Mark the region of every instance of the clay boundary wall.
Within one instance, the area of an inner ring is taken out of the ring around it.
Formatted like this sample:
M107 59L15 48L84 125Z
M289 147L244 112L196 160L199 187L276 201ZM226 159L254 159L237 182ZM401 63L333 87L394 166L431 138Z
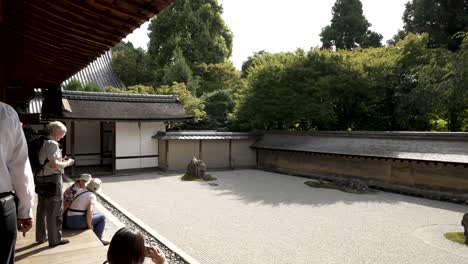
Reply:
M257 168L264 170L327 180L340 179L358 179L369 185L389 190L439 199L460 200L468 201L468 163L442 161L416 160L401 158L377 157L330 153L325 153L269 148L264 144L259 148L260 143L252 147L256 149L257 157ZM466 144L466 138L453 137L448 140L461 140L460 144ZM285 137L277 137L277 142ZM444 149L439 149L442 154Z

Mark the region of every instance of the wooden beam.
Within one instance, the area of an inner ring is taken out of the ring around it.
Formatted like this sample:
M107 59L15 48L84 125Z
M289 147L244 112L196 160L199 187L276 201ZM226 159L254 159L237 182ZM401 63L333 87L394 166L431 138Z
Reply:
M7 61L8 41L7 37L8 38L6 30L4 15L3 0L0 0L0 56L0 101L5 103L6 99L6 90L8 86L7 76L6 69Z
M75 125L75 121L71 121L71 128L72 132L71 139L71 153L72 159L74 159L76 164L75 146L75 142L76 138L75 133L76 132ZM75 166L74 164L71 168L71 176L73 176L74 172L74 168Z

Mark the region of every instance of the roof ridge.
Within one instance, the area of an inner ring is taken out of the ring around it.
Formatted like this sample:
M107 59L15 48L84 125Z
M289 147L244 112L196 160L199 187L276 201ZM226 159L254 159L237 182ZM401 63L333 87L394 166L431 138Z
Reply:
M111 101L134 102L178 102L179 100L176 95L167 95L133 94L110 93L102 92L98 92L76 91L71 91L64 90L62 93L62 97L66 99L75 100L83 100L106 101Z

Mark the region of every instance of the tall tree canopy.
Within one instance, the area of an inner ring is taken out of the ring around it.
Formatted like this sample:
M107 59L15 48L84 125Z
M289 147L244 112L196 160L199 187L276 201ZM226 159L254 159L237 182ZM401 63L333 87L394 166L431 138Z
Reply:
M461 31L468 31L468 0L413 0L407 3L403 16L404 28L406 32L420 33L427 32L429 35L429 47L446 47L450 50L454 51L457 50L461 43L461 38L452 38L453 35Z
M225 62L230 56L232 52L232 33L222 19L222 14L223 10L216 0L178 0L173 4L162 11L156 18L152 20L149 27L150 32L149 34L150 40L148 51L156 67L162 68L171 63L174 58L175 50L180 49L188 65L193 70L196 65L203 63L209 64Z
M148 57L146 53L143 49L139 48L135 48L131 42L119 42L116 46L112 48L112 67L120 79L125 85L130 86L138 84L148 84L152 82L154 78L154 72L151 68L149 64Z
M360 47L364 48L369 47L377 47L381 46L382 35L367 29L371 26L371 25L363 15L362 4L360 0L337 0L332 8L332 16L331 24L322 29L320 36L321 38L323 48L330 48L334 47L338 49L346 49L351 50Z

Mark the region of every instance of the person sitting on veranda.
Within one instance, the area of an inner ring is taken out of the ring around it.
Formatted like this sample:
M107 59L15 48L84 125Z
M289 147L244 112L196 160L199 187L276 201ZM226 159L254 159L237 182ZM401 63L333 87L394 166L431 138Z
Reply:
M70 187L66 189L63 195L63 197L64 209L65 209L69 208L77 192L81 189L85 189L87 184L92 178L93 177L89 174L81 174L79 180L73 183Z
M155 246L145 246L144 236L139 232L126 227L123 227L116 232L111 241L109 247L107 254L107 260L103 263L114 264L142 264L147 256L156 264L167 264L165 256L161 250Z
M100 189L102 182L99 178L93 178L88 184L85 189L80 189L75 195L75 197L67 212L67 219L66 224L69 229L92 229L96 235L101 241L104 245L108 245L110 243L102 238L105 225L105 217L102 213L96 212L94 207L97 202L96 195L93 193Z

